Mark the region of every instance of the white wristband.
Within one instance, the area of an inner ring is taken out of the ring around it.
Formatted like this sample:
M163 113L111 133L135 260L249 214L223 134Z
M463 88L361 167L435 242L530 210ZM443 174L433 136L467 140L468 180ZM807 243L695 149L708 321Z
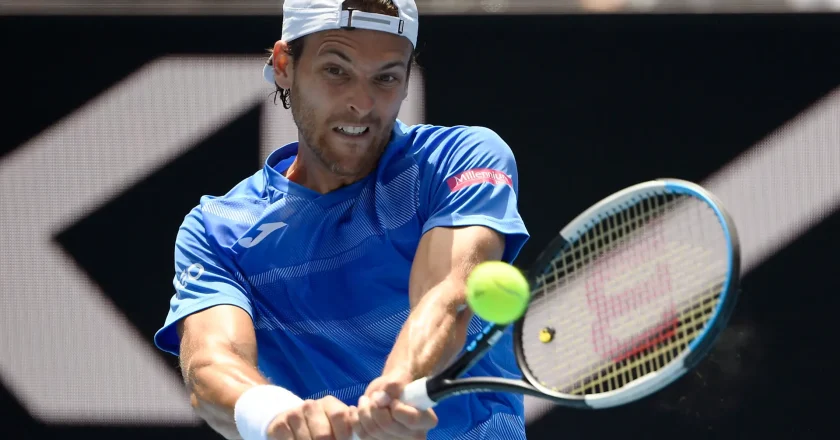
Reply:
M246 390L236 402L234 410L234 417L237 429L243 440L267 440L267 428L277 415L290 409L300 406L304 401L286 389L272 385L259 385Z

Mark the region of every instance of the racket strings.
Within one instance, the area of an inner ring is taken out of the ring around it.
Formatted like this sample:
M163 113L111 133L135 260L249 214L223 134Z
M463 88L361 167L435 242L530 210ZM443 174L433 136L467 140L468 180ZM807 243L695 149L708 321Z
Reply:
M722 235L712 231L720 226L713 212L704 204L687 197L657 193L601 219L554 259L548 271L538 278L530 307L523 325L523 354L528 368L544 386L568 394L593 394L619 389L627 383L661 368L681 354L703 329L716 308L726 272L720 240L710 240ZM539 341L534 335L546 327L553 327L555 338L548 344Z
M606 218L582 235L569 251L557 256L551 263L552 270L538 277L536 283L539 288L533 292L531 304L538 304L542 301L550 300L549 294L569 283L576 280L578 273L602 255L616 250L628 241L630 234L640 229L643 224L648 222L654 217L663 213L668 205L662 205L657 211L649 210L640 213L640 205L635 205L628 210L623 210ZM649 203L646 198L642 203ZM608 222L608 226L603 225Z
M587 373L579 375L571 381L571 385L562 391L569 394L580 395L588 395L613 391L621 388L625 385L648 374L659 370L682 354L694 338L703 331L710 315L714 312L719 294L719 289L710 294L699 304L692 305L678 315L679 323L677 329L664 328L648 337L648 341L653 343L623 360L615 363L606 363L590 369Z
M532 369L544 371L551 369L557 370L552 374L556 377L565 374L571 382L578 383L585 378L595 374L599 369L611 364L607 362L586 364L587 354L584 350L565 354L566 358L564 364L558 364L554 356L546 356L539 360L529 361L529 365ZM611 326L610 332L616 334L627 334L630 329L643 327L646 321L654 321L660 317L647 313L638 313L621 323ZM591 343L587 339L592 335L582 331L575 331L567 326L570 331L557 334L556 342L558 347L578 346ZM661 332L655 327L629 350L630 354L626 353L615 353L616 357L622 355L630 356L634 350L639 351L638 345L644 346L645 341L651 344L672 329L673 325L664 325ZM712 288L706 296L719 294L719 289ZM680 326L684 325L683 318L686 312L682 312L677 315L681 323ZM646 362L646 357L632 357L639 363ZM696 306L693 302L681 308L685 310ZM712 308L708 311L714 310L715 302L704 301ZM577 371L571 369L576 366L580 368L581 364L585 367ZM624 363L625 368L633 368L633 364ZM643 350L642 354L649 353ZM666 320L664 324L670 324Z
M552 271L537 283L544 287L535 296L531 304L531 310L539 310L541 302L552 300L551 293L562 290L565 284L576 281L580 272L602 254L617 249L632 232L638 231L642 224L649 221L657 213L649 208L650 201L644 200L645 207L639 204L608 217L587 231L564 256L552 262ZM558 347L584 343L586 335L581 331L568 331L559 334ZM529 367L533 370L543 371L555 364L553 357L544 357L541 362L537 360L529 360ZM586 363L568 352L565 364L553 367L558 369ZM587 366L583 373L576 373L575 376L587 376L592 374L598 365ZM548 322L555 322L554 317L549 317ZM550 312L553 308L545 307Z
M620 212L620 216L610 216L588 231L587 235L577 243L582 252L575 251L572 255L572 267L577 271L591 263L602 255L618 248L628 240L632 239L631 234L641 229L643 225L650 222L664 211L666 205L655 199L644 199L641 203L634 205L631 209ZM638 327L642 321L651 319L643 314L636 314L631 321L620 324L613 331L621 333L623 327L634 326ZM573 382L580 382L586 377L594 375L601 365L595 364L576 374L578 378ZM632 281L630 275L626 272L611 280L617 284L625 284ZM640 253L648 253L649 249L634 248L634 254L630 257L637 260ZM613 304L612 308L605 312L612 315L618 314ZM570 359L571 365L580 365L585 363L578 363L578 359ZM582 334L578 333L576 343L582 343L581 338ZM574 280L577 273L572 273L570 280ZM649 236L647 240L641 243L651 243ZM671 255L662 255L663 260Z

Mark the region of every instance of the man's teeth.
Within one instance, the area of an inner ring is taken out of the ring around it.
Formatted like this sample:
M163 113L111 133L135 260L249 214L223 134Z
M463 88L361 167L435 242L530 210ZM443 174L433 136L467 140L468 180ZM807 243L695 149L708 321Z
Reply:
M338 129L337 130L343 133L351 135L359 135L364 133L369 129L366 127L346 127L340 126L336 128Z

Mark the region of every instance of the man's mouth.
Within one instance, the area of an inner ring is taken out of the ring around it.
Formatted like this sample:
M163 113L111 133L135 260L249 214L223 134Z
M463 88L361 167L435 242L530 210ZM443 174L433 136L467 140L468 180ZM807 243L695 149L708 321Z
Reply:
M365 134L369 131L369 127L365 126L338 126L332 129L339 133L350 136L360 136Z

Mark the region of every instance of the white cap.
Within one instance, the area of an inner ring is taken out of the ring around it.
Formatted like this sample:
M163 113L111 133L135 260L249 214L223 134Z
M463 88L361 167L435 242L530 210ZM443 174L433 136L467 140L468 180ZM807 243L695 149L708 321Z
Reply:
M282 40L288 42L309 34L322 31L345 28L356 28L382 31L405 37L409 39L414 48L416 44L419 25L418 11L414 0L390 0L398 10L398 17L355 10L342 10L344 0L285 0L283 6L283 19ZM263 74L266 80L274 85L274 73L271 58L264 67Z

